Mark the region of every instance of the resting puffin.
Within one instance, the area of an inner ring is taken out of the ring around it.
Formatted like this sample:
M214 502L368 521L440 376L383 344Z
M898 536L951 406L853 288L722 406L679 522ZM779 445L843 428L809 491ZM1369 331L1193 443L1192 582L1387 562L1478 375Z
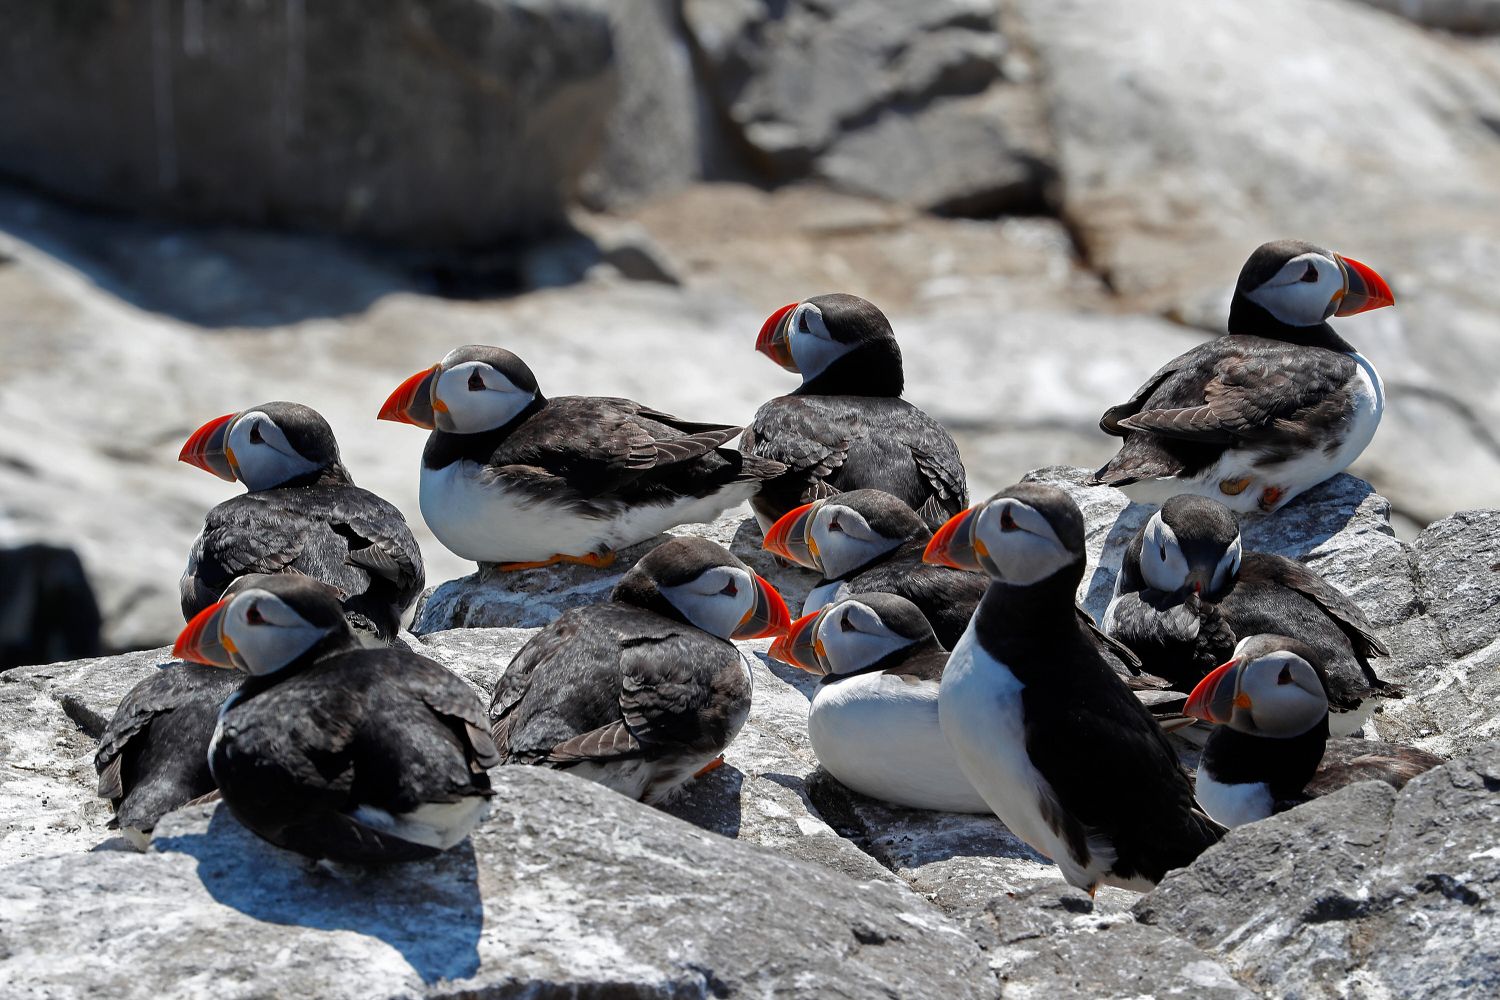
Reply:
M861 794L904 807L966 813L990 813L990 809L961 772L938 722L939 682L948 657L924 614L911 601L890 593L858 593L801 618L769 650L772 657L823 677L809 707L808 730L818 761L838 781Z
M1222 835L1223 830L1194 806L1192 788L1160 726L1107 661L1104 641L1080 620L1073 598L1085 568L1084 521L1075 502L1057 487L1022 482L950 520L929 543L927 561L988 572L992 583L943 672L939 698L939 721L963 772L1010 830L1059 866L1067 882L1092 893L1103 883L1146 892L1170 870L1188 864Z
M1314 648L1285 636L1261 634L1240 640L1231 659L1202 679L1183 710L1192 717L1216 724L1204 747L1195 782L1198 803L1217 821L1231 827L1254 821L1359 781L1380 780L1398 789L1415 776L1443 763L1443 759L1421 750L1362 739L1329 739L1329 704L1325 691L1325 676Z
M666 801L687 781L712 764L743 726L751 704L751 673L743 656L730 640L779 635L787 630L791 618L778 592L722 547L703 538L674 538L648 553L621 579L607 602L568 610L520 649L494 690L490 710L493 736L504 763L539 765L568 770L652 805Z
M931 529L968 505L966 479L956 444L945 429L925 413L900 398L904 385L901 354L888 320L874 304L849 294L828 294L784 306L769 317L761 329L756 348L786 369L802 374L804 383L791 394L772 399L761 407L740 441L743 452L779 462L787 468L751 501L763 530L796 506L845 491L872 487L891 493L913 508Z
M1300 493L1347 468L1371 441L1384 409L1384 388L1376 369L1325 322L1331 316L1348 316L1394 303L1386 282L1368 266L1306 242L1278 241L1259 246L1243 266L1231 303L1227 335L1205 343L1162 366L1129 400L1106 411L1099 426L1108 434L1125 438L1118 455L1095 474L1094 483L1122 487L1133 500L1156 503L1180 492L1216 497L1238 512L1277 510Z
M462 841L485 815L492 792L486 769L499 763L478 698L461 679L431 660L401 648L361 648L330 589L304 576L280 575L253 578L195 617L182 632L173 653L184 659L237 669L250 675L222 707L208 750L209 767L227 805L240 822L270 842L314 858L353 863L379 863L429 857Z
M167 813L214 791L216 786L208 766L207 751L222 702L239 687L241 679L236 673L193 663L179 663L160 670L135 685L123 698L102 736L94 760L99 777L97 795L109 800L115 814L110 826L116 826L132 844L144 851L158 820Z
M182 612L187 621L220 598L231 581L246 574L300 572L337 590L348 618L366 644L389 644L398 632L402 616L424 589L425 577L420 550L399 509L354 484L341 459L331 428L318 412L301 404L276 401L217 418L199 428L182 448L178 459L229 481L241 480L250 492L219 504L208 513L180 582Z
M453 350L436 365L409 378L390 395L378 417L432 430L422 460L420 498L422 514L438 539L458 556L516 571L561 562L608 567L619 549L642 541L678 524L706 521L753 496L764 481L785 471L780 464L719 447L741 432L736 426L689 422L626 399L575 396L546 399L529 367L515 355L499 348L471 345Z
M860 489L797 507L785 514L766 532L763 547L784 559L820 573L823 578L808 595L802 610L805 615L852 594L876 592L900 595L921 610L945 648L957 643L988 584L985 575L925 564L921 558L932 532L906 503L882 490Z
M1333 733L1342 736L1358 731L1382 697L1400 697L1401 689L1377 678L1369 660L1389 653L1360 609L1307 565L1285 557L1266 553L1244 553L1234 513L1216 500L1190 495L1171 497L1143 526L1125 550L1113 597L1104 618L1105 631L1137 653L1146 669L1171 681L1179 690L1188 691L1212 668L1228 658L1240 638L1261 633L1286 633L1313 647L1327 676Z

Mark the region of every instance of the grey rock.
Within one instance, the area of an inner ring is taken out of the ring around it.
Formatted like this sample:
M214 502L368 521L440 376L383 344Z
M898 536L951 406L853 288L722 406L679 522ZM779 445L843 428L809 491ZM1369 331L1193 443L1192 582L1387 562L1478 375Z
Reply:
M137 3L97 9L9 8L0 23L0 87L17 96L0 109L0 168L49 190L94 205L205 221L313 229L423 246L460 247L528 237L557 226L582 173L598 152L614 86L609 28L605 15L575 0L481 2L462 0L372 10L356 3Z
M12 996L178 996L196 990L207 955L213 955L214 991L226 997L291 993L335 997L570 995L662 997L769 994L803 997L992 996L996 987L979 950L960 928L901 888L862 882L708 834L590 783L538 768L503 768L494 773L497 793L491 817L464 843L433 860L366 872L315 868L254 838L221 807L190 807L164 819L151 852L141 857L106 852L24 862L0 870L8 949L0 971ZM83 924L129 930L91 936L91 962L76 962L76 931ZM170 919L140 920L139 913L171 914Z

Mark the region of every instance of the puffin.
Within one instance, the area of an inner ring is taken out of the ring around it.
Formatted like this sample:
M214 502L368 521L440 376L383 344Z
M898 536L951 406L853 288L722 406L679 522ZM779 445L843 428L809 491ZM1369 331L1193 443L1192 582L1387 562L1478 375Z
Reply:
M1241 639L1231 658L1202 679L1190 695L1184 713L1215 725L1203 748L1196 779L1197 801L1217 821L1229 827L1250 823L1359 781L1379 780L1399 790L1412 778L1445 762L1429 752L1360 738L1330 738L1329 707L1324 674L1317 651L1306 643L1282 635L1262 634Z
M1200 345L1162 366L1128 401L1106 410L1099 425L1106 434L1124 438L1119 453L1093 476L1092 483L1120 487L1136 502L1159 503L1178 492L1214 497L1238 512L1275 512L1300 493L1346 469L1370 443L1384 410L1385 390L1376 369L1325 321L1395 304L1390 288L1376 271L1357 261L1303 241L1281 240L1260 245L1245 262L1232 297L1226 335Z
M251 577L190 621L178 638L173 654L188 661L232 668L248 676L223 704L207 750L208 765L226 805L241 823L267 841L315 859L354 864L378 864L431 857L461 842L486 814L492 790L486 769L500 763L479 698L463 680L432 660L400 647L363 647L346 620L336 593L310 577L283 575Z
M939 693L939 722L964 775L1011 831L1058 866L1067 882L1093 894L1102 883L1146 892L1171 869L1185 866L1222 836L1224 829L1195 806L1192 787L1161 727L1109 663L1105 642L1078 618L1074 596L1085 569L1084 520L1075 502L1061 489L1042 483L1019 483L950 520L934 535L924 556L929 562L987 572L991 584L943 672Z
M354 628L367 645L388 645L397 636L403 616L423 590L425 577L420 549L399 509L377 496L356 486L341 460L337 443L327 422L315 409L293 402L273 401L211 420L192 434L182 448L178 459L230 482L241 481L249 492L219 504L208 513L180 581L181 607L186 621L219 600L231 582L242 575L290 572L305 574L335 589Z
M451 350L439 363L406 379L387 399L378 417L430 429L420 474L420 509L440 543L461 557L509 571L566 563L603 567L613 564L616 551L681 524L708 521L755 495L764 483L786 471L781 464L721 446L742 432L737 426L691 422L623 398L569 396L547 399L529 367L513 353L496 347L472 345Z
M1334 736L1356 733L1383 699L1402 696L1402 689L1377 677L1370 661L1389 652L1361 610L1315 571L1294 559L1267 553L1244 553L1235 514L1215 499L1186 494L1168 499L1145 523L1126 548L1113 596L1103 619L1106 632L1133 650L1148 671L1167 679L1180 691L1190 691L1209 670L1228 659L1240 638L1261 633L1290 635L1314 648L1326 677Z
M494 689L490 707L491 732L503 763L564 769L651 805L666 803L694 776L712 768L745 722L751 704L752 682L748 663L731 640L781 635L790 626L790 614L777 591L721 546L702 538L677 537L653 549L623 576L606 602L570 609L535 635L516 655Z
M966 779L941 731L938 715L939 684L948 656L924 613L909 600L891 593L858 593L798 619L787 634L773 642L769 656L821 677L809 709L808 730L817 760L838 782L868 797L909 808L967 813L990 813L990 807Z
M909 505L933 530L968 505L966 477L957 446L946 430L926 413L900 398L904 387L901 353L887 318L875 305L857 296L838 293L817 296L779 308L764 322L755 348L786 369L802 375L804 381L794 392L763 403L740 441L743 452L782 464L786 468L750 501L763 531L793 508L841 492L867 488L883 489Z
M944 649L958 642L989 582L984 575L924 563L921 558L932 533L923 521L903 500L881 490L861 488L799 506L784 514L765 534L762 547L783 559L819 573L822 578L809 594L802 609L804 616L853 593L879 592L898 595L915 605L927 619Z
M176 663L156 672L136 684L123 698L101 737L94 759L98 777L97 794L110 802L114 816L109 826L119 829L131 844L143 851L149 844L156 822L167 813L215 791L216 785L208 767L207 752L222 702L239 687L241 678L233 672L194 663Z

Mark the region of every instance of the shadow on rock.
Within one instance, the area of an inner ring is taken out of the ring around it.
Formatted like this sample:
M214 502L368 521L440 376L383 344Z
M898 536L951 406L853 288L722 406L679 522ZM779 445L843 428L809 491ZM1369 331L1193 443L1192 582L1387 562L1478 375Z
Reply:
M1083 604L1100 621L1112 597L1125 549L1144 523L1157 508L1152 505L1131 502L1119 511L1105 538L1096 568L1089 581Z
M728 763L690 783L685 791L661 810L709 832L736 839L740 832L742 820L741 798L745 777L741 770Z

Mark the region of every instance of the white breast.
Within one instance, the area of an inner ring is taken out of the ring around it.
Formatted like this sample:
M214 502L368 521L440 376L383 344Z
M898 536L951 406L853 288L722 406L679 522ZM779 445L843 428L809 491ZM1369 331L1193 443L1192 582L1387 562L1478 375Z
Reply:
M1207 773L1206 769L1200 768L1196 774L1195 793L1198 803L1214 820L1227 827L1233 827L1268 817L1272 814L1274 803L1268 787L1265 783L1222 784L1216 781Z
M846 786L865 795L902 806L955 812L990 813L989 806L963 775L942 732L938 715L938 686L936 682L911 680L876 672L821 685L810 707L808 724L812 745L821 765Z
M409 842L445 850L461 842L488 813L488 798L476 795L449 802L425 803L406 813L394 814L382 809L366 805L357 806L350 814L355 821Z

